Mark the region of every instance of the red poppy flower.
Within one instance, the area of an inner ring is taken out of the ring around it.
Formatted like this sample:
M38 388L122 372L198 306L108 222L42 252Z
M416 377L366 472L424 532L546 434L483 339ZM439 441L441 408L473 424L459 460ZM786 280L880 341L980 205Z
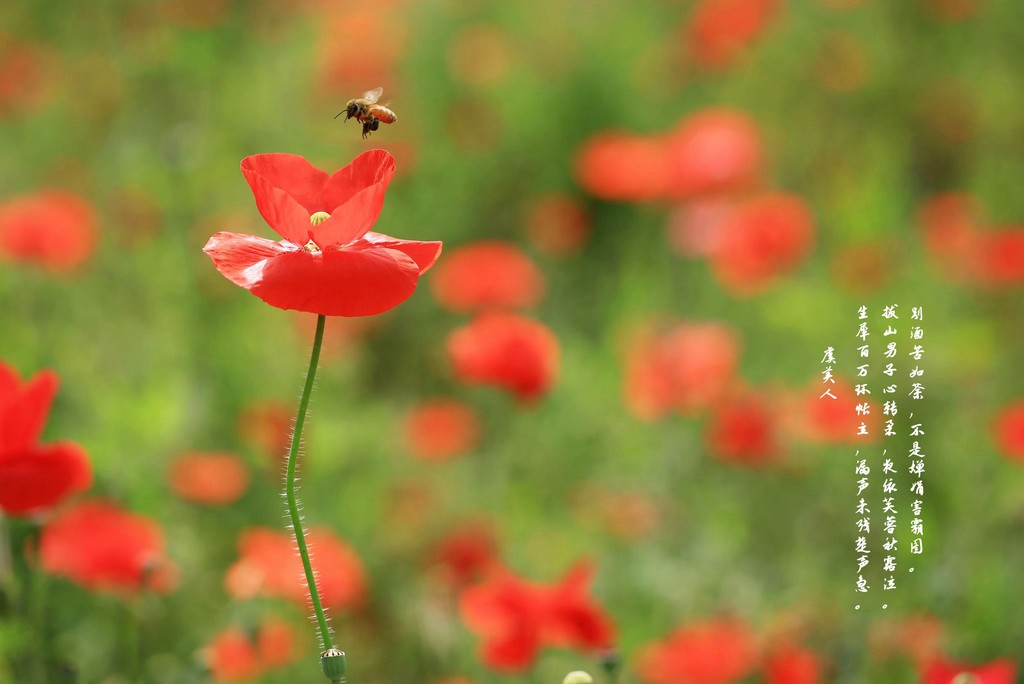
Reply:
M460 401L448 399L434 399L423 403L412 409L406 417L405 428L405 436L408 449L415 457L427 461L445 461L470 451L474 448L479 437L480 429L479 422L475 413L469 406Z
M460 611L468 626L483 638L482 658L488 666L500 671L519 672L530 666L542 645L561 646L594 651L610 647L615 633L609 619L587 594L593 570L588 564L579 564L559 583L551 586L529 583L507 571L499 571L485 583L466 589L460 599Z
M779 0L704 0L695 10L690 28L690 43L691 51L699 63L706 67L715 68L727 67L734 63L741 53L759 37L779 12Z
M822 665L820 657L812 651L792 646L784 646L773 653L768 657L764 666L765 678L765 684L817 684L822 681Z
M720 460L738 465L761 466L776 461L781 451L776 426L776 417L767 404L757 395L749 393L730 398L720 403L715 409L705 435L709 451Z
M13 516L24 516L50 509L72 494L86 490L91 485L92 473L87 453L79 446L69 441L46 445L38 443L58 386L58 377L52 371L43 371L23 384L14 370L0 361L0 511Z
M283 598L302 606L306 605L309 595L304 582L298 579L305 576L300 558L295 552L295 542L289 534L266 528L252 528L242 533L238 544L241 557L227 571L224 583L229 594L237 599L244 600L259 596ZM365 574L360 560L353 550L327 528L309 530L306 536L322 602L328 606L339 608L361 604L366 590Z
M454 331L448 338L448 354L456 375L464 382L496 385L507 389L522 401L536 400L545 394L555 379L559 363L559 348L557 339L551 331L541 323L509 313L489 312L478 316L473 322Z
M805 202L797 196L783 193L773 193L750 199L740 204L729 218L723 232L722 240L712 258L711 263L716 279L736 295L755 294L770 286L777 278L793 269L804 259L811 248L814 236L813 217Z
M652 684L728 684L747 676L754 669L757 659L755 639L748 627L741 622L729 619L716 619L679 628L663 641L655 643L642 652L637 670L640 678Z
M394 159L384 150L372 150L359 155L352 163L331 175L312 167L302 156L288 154L264 154L247 157L240 164L263 218L284 239L278 242L254 236L217 232L203 248L222 275L275 307L333 316L364 316L382 313L405 301L414 292L420 275L430 268L440 253L442 243L400 240L369 231L379 216L387 187L395 171Z
M438 302L445 309L454 312L470 312L488 308L525 308L533 306L539 302L543 294L544 280L539 268L514 244L498 241L480 241L454 250L436 270L431 279L432 288Z
M587 141L577 155L575 167L577 180L583 188L595 196L605 200L638 202L658 199L664 195L666 188L668 159L665 146L661 140L619 132L600 133Z
M700 194L733 192L747 190L756 184L760 176L763 154L760 134L756 125L746 113L736 110L717 108L699 111L684 119L675 130L669 134L663 146L668 167L667 190L674 197L685 198ZM664 173L662 166L658 173Z
M97 220L93 208L83 199L67 192L51 190L15 198L0 204L0 258L27 263L35 263L54 272L72 271L86 261L94 249Z
M725 325L714 323L679 323L663 332L643 331L633 342L627 354L625 391L627 404L634 414L645 420L658 419L673 409L690 415L709 406L724 394L732 382L739 356L739 341L734 332Z
M1006 457L1017 462L1024 463L1024 399L1012 403L1001 410L996 418L995 431L995 439L998 450Z
M231 503L237 500L244 494L249 482L249 473L244 461L234 454L226 453L185 453L173 461L169 475L170 485L175 494L185 500L206 505L222 505Z
M266 618L261 622L254 636L239 628L230 628L215 636L205 650L204 656L214 681L223 682L254 678L272 670L295 661L299 655L295 646L295 629L287 623L271 618Z
M993 287L1008 287L1024 285L1024 226L986 231L977 235L974 254L976 280L982 284Z
M164 592L171 588L174 569L165 555L163 533L157 525L149 519L122 510L112 503L94 500L78 504L66 510L44 527L40 536L39 552L42 568L52 574L64 576L90 590L115 590L133 592L145 587Z
M1017 679L1017 665L1009 659L998 660L982 665L973 666L939 659L922 668L920 672L922 684L959 684L962 679L959 675L966 674L973 675L972 684L1014 684Z
M532 245L541 251L553 255L568 255L580 251L588 240L591 231L590 218L586 209L580 202L567 195L559 194L551 194L537 198L529 209L525 223L527 235Z
M497 542L491 526L478 523L471 523L450 532L435 544L430 563L442 571L444 579L453 586L462 586L475 579L496 566L498 558L497 553Z

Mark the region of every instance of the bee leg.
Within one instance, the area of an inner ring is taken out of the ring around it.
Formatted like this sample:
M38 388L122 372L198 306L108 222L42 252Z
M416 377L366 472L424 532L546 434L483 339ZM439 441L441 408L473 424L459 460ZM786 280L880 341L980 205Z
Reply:
M365 139L369 133L371 129L371 121L365 121L362 125L362 137Z
M375 131L379 130L379 121L376 117L372 117L368 125L369 125L370 130Z

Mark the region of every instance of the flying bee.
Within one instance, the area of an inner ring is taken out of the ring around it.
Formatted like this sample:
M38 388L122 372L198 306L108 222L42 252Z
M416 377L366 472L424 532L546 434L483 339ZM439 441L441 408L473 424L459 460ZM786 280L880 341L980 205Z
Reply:
M378 102L383 92L383 88L379 87L373 90L364 93L362 97L349 100L345 108L334 117L335 119L343 113L347 114L345 121L353 118L362 124L362 137L364 138L372 131L378 130L380 122L390 124L397 121L397 116L392 110Z

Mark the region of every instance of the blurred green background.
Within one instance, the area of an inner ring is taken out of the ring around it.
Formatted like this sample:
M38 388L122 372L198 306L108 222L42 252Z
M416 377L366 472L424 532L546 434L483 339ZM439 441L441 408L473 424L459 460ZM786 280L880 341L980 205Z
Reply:
M445 338L470 317L448 312L431 293L429 272L411 301L372 321L330 321L302 466L306 519L330 527L357 550L370 579L367 606L333 614L354 682L500 680L477 656L478 642L425 570L436 541L466 518L493 524L502 562L529 580L553 582L581 557L597 564L593 594L615 621L625 680L637 680L637 653L678 626L723 614L736 615L766 640L790 620L825 664L820 682L916 682L911 657L878 650L909 616L932 615L944 626L935 654L972 663L1021 654L1024 613L1016 607L1023 568L1024 474L998 447L994 429L1000 411L1021 398L1021 248L997 251L1019 275L988 283L976 264L956 278L949 272L967 253L937 254L918 210L940 193L965 193L980 209L975 232L1024 232L1024 10L1017 0L787 0L723 65L703 64L690 39L698 2L391 0L373 3L254 0L51 3L10 0L0 7L0 202L50 188L85 197L98 215L96 248L81 266L61 274L10 258L0 264L0 358L26 375L52 367L62 382L46 437L74 440L88 448L96 475L92 491L160 522L181 577L174 594L124 600L53 579L46 613L51 638L83 682L206 682L199 652L219 630L256 621L265 604L230 600L222 584L242 529L284 526L275 463L238 428L245 409L267 400L294 409L308 352L310 316L272 309L219 276L201 247L219 229L270 237L237 164L250 153L294 152L330 172L376 146L392 151L399 167L375 229L401 238L445 241L443 257L480 239L501 239L519 246L545 274L546 296L527 313L555 331L562 351L559 378L547 396L526 407L498 389L460 385L446 361ZM741 347L737 375L772 407L817 381L823 348L836 346L839 372L852 380L857 307L894 304L924 308L926 399L913 409L926 430L925 553L892 593L874 588L854 611L854 445L783 439L782 456L766 468L724 463L709 451L707 414L640 420L623 399L631 331L649 320L715 321L734 329ZM608 201L579 181L580 153L594 136L614 129L656 139L699 110L737 109L757 124L765 154L758 188L797 194L814 215L815 236L807 254L755 295L739 296L720 284L707 261L675 254L665 231L672 215L701 198ZM420 400L453 396L474 407L482 425L480 441L464 457L437 464L413 458L402 434L406 415ZM216 509L183 502L167 486L170 463L187 451L231 451L244 457L254 476L241 501ZM531 210L552 193L573 202L587 215L587 241L569 254L551 254L530 230ZM357 125L332 118L348 99L379 85L400 119L363 141ZM585 654L546 649L528 678L551 683L572 669L595 667ZM10 612L0 634L12 682L32 619ZM312 656L259 681L318 681ZM269 600L271 610L302 626L303 612ZM130 633L142 642L138 659L124 651ZM300 646L315 657L312 628Z

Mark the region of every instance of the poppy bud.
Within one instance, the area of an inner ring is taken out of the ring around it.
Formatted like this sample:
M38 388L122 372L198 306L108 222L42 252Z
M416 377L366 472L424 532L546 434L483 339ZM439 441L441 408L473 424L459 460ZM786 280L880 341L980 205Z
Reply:
M330 218L330 214L326 212L322 211L317 211L310 215L310 219L311 225L315 226L320 224L326 221Z
M326 677L333 683L339 683L344 681L344 677L346 670L346 660L345 653L336 647L332 647L321 654L320 659L322 669Z
M562 684L593 684L593 679L590 674L584 671L578 670L568 673L564 678Z
M961 672L952 680L952 684L979 684L980 680L977 676L969 672Z

